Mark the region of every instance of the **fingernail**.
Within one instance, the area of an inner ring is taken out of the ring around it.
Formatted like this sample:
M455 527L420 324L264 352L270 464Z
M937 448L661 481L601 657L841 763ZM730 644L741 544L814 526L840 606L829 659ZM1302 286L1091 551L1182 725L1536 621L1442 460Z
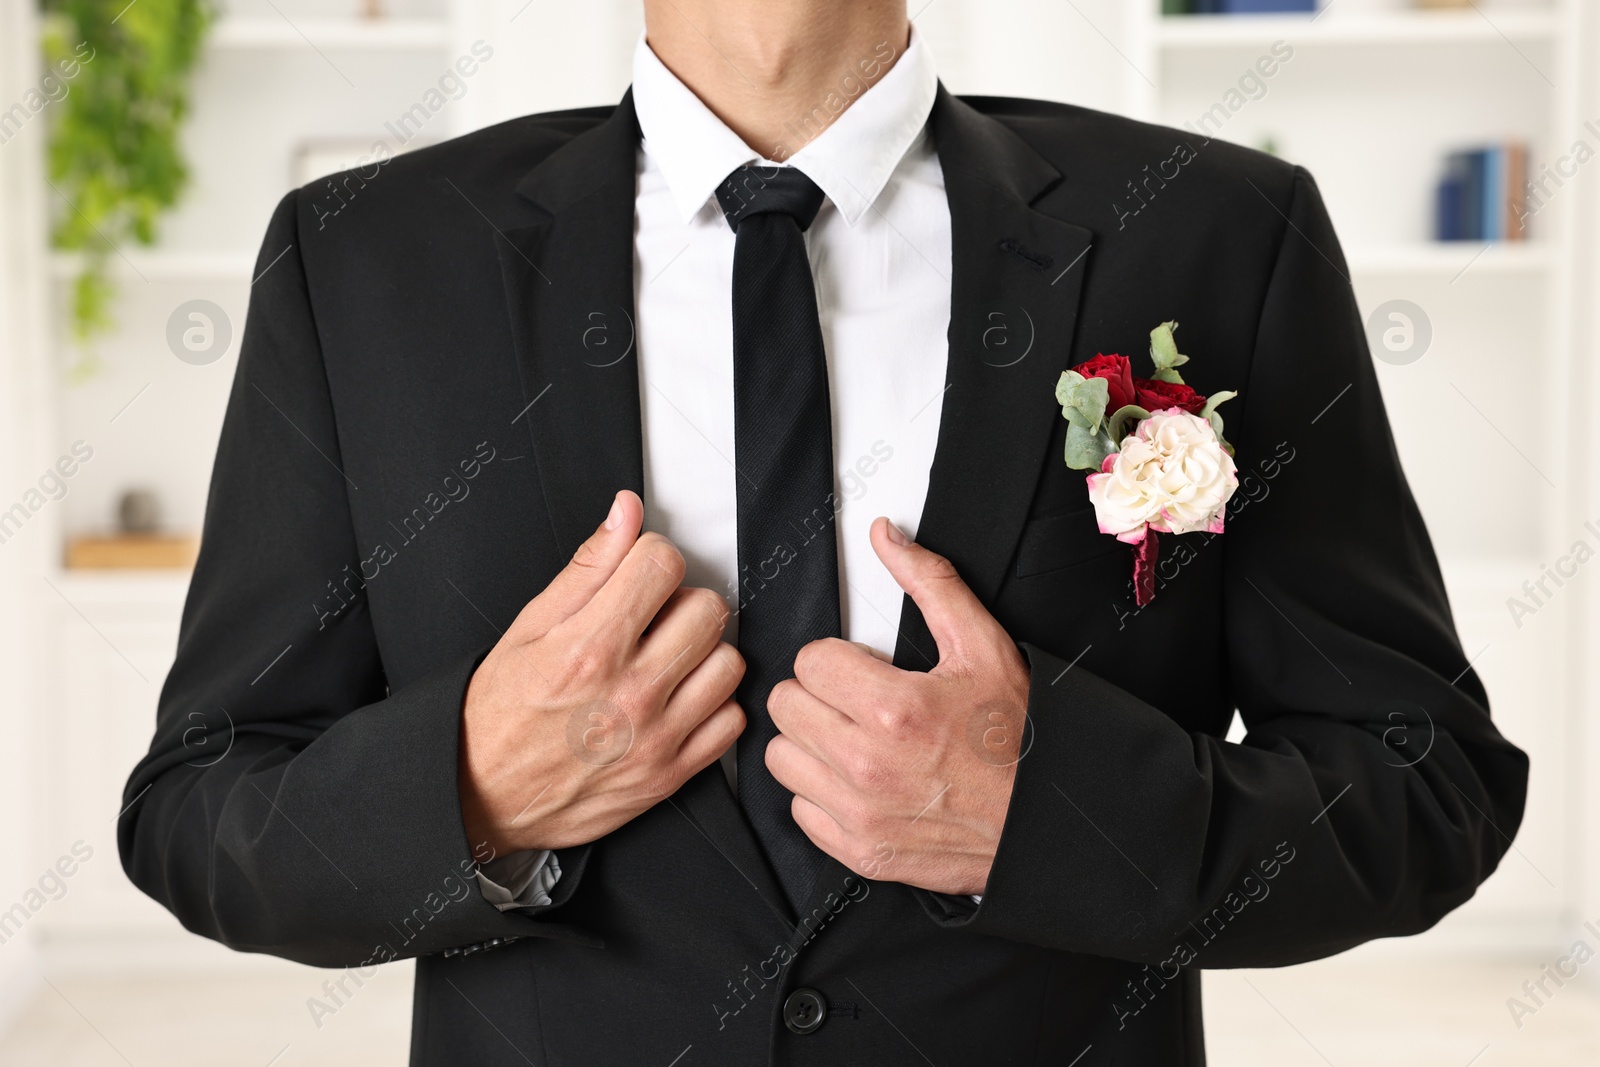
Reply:
M624 514L619 493L615 499L604 524L605 529L610 530L614 530L621 524Z
M886 519L886 535L893 544L903 547L909 545L910 541L906 536L893 522Z

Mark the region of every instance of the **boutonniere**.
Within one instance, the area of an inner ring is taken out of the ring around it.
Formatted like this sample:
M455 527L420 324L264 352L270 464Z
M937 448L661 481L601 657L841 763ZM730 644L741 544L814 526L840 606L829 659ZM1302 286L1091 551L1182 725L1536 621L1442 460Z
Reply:
M1167 322L1150 333L1154 378L1134 378L1127 356L1101 354L1061 374L1055 394L1069 423L1064 460L1071 469L1094 471L1086 477L1100 531L1135 546L1133 576L1136 603L1142 608L1153 598L1158 533L1223 532L1225 509L1238 484L1232 448L1225 439L1218 406L1238 394L1226 391L1204 397L1184 382L1177 369L1190 358L1179 353L1175 341L1176 322Z

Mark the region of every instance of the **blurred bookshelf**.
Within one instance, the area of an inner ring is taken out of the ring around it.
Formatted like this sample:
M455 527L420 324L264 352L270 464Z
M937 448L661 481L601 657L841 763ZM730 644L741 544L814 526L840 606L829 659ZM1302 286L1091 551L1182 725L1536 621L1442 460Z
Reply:
M1450 281L1463 280L1472 275L1497 277L1506 274L1539 274L1551 269L1554 262L1550 246L1539 243L1498 242L1478 243L1413 242L1409 243L1358 245L1345 249L1351 270L1358 273L1442 277Z
M72 480L71 491L28 528L39 550L39 574L28 574L40 700L50 711L39 728L44 753L31 786L44 813L40 837L51 842L87 825L102 826L121 807L120 784L147 745L162 677L170 666L222 418L234 375L262 236L274 206L291 189L342 167L383 139L393 152L440 141L523 113L617 101L626 85L629 58L642 21L637 0L597 0L587 5L530 5L520 0L221 0L190 87L190 111L181 132L191 180L182 201L159 225L159 242L148 248L120 241L107 260L116 287L113 330L83 349L72 338L65 308L84 257L38 247L29 254L30 276L41 280L45 337L23 359L40 385L40 456L24 470L53 461L59 442L91 441L95 458ZM223 952L193 953L197 941L131 886L113 861L74 885L73 897L40 921L44 961L52 968L92 970L114 957L139 968L217 966L220 958L248 968L262 961ZM229 320L232 343L220 359L198 366L176 359L167 336L172 315L194 299L213 302ZM165 521L145 539L117 534L117 501L130 488L149 489L159 500ZM424 131L400 145L389 126L422 102L428 113ZM30 184L41 212L63 208L38 175ZM65 372L92 351L98 370L79 380Z
M1162 48L1210 48L1257 44L1288 36L1309 46L1390 45L1544 41L1553 39L1563 23L1556 11L1511 9L1498 11L1397 9L1389 11L1343 11L1335 5L1317 14L1209 15L1161 15L1157 35Z
M1531 860L1506 864L1472 902L1423 939L1443 950L1515 951L1558 942L1576 897L1567 845L1578 828L1570 813L1580 789L1569 761L1579 710L1569 678L1583 654L1571 633L1531 638L1508 621L1505 599L1570 544L1584 517L1571 504L1581 468L1568 461L1581 436L1569 395L1551 404L1546 389L1506 381L1508 351L1531 382L1565 382L1573 377L1571 349L1592 300L1581 289L1583 250L1572 225L1580 197L1556 190L1517 228L1508 177L1461 193L1460 215L1475 219L1473 202L1493 221L1484 227L1447 227L1439 189L1463 158L1508 145L1527 146L1527 177L1557 160L1585 130L1577 67L1594 49L1595 24L1577 0L1424 10L1392 0L1325 0L1315 14L1163 15L1158 0L1140 0L1122 25L1128 60L1148 77L1122 79L1129 111L1189 131L1206 115L1226 116L1216 137L1276 152L1312 171L1339 231L1363 319L1395 299L1412 302L1431 319L1432 349L1415 365L1375 362L1401 457L1440 556L1466 653L1489 689L1497 720L1539 766L1518 846ZM1491 241L1434 239L1450 229L1515 237ZM1485 482L1497 486L1497 506L1487 509L1478 490Z

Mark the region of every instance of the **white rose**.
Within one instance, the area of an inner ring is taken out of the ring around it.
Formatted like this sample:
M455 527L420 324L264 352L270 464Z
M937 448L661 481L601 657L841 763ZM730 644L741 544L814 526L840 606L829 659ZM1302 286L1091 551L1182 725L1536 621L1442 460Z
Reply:
M1107 457L1100 473L1088 476L1089 492L1101 531L1133 544L1142 541L1146 527L1164 533L1182 534L1199 530L1220 534L1223 529L1225 507L1237 486L1236 468L1231 457L1222 447L1209 421L1172 407L1143 420L1123 442L1120 451Z

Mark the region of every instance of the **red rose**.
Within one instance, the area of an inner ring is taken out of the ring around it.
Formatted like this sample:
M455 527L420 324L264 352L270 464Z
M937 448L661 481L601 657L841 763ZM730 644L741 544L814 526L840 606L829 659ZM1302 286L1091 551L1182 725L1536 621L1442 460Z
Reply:
M1122 407L1135 402L1135 388L1129 361L1125 356L1098 354L1094 358L1071 368L1086 379L1103 378L1108 382L1109 398L1106 414L1112 414Z
M1136 397L1135 403L1151 412L1174 408L1198 415L1208 400L1188 385L1141 378L1135 378L1132 383Z

